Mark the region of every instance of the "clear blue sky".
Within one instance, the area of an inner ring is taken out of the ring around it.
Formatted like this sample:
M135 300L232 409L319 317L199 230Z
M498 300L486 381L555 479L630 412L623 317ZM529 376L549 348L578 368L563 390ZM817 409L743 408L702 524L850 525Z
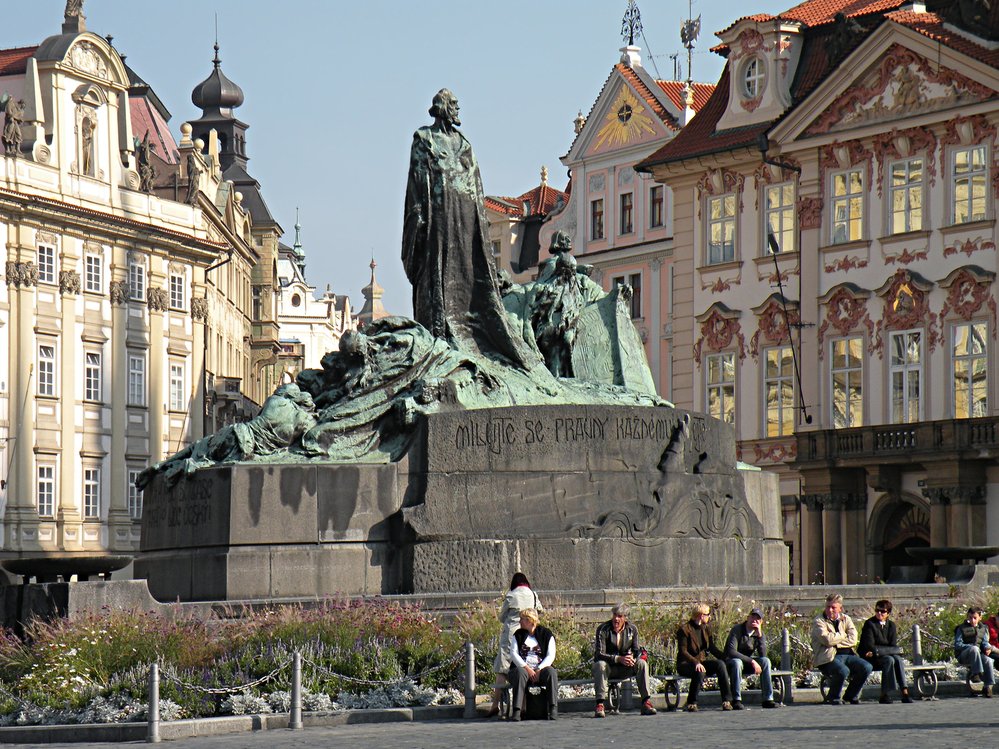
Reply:
M266 202L292 242L296 206L300 207L309 282L323 290L329 283L359 309L373 254L389 311L410 314L410 290L399 260L402 210L412 131L430 121L426 111L436 90L449 86L459 97L463 127L477 154L487 194L518 195L539 183L542 164L550 169L550 183L563 188L567 174L558 160L572 143L572 121L580 109L585 115L619 56L621 21L627 0L504 0L489 3L466 0L284 0L275 3L262 0L86 0L84 8L89 31L114 36L114 44L140 76L151 84L173 115L170 125L178 140L180 123L198 116L189 92L210 73L217 13L223 72L243 88L246 99L236 114L251 127L246 138L250 173L261 182ZM718 41L714 34L740 16L760 12L775 13L796 5L795 0L754 0L748 6L713 0L693 0L693 16L702 16L702 31L693 63L695 80L715 82L724 60L706 50ZM688 15L688 0L639 0L646 39L638 41L647 68L654 74L650 52L662 78L673 78L672 52L682 52L678 27ZM30 46L60 31L65 0L22 1L0 30L0 47Z

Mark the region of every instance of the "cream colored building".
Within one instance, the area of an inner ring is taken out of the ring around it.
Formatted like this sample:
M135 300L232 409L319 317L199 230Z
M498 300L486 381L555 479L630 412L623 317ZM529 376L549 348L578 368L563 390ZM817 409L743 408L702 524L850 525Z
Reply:
M132 551L138 547L141 500L132 483L140 470L205 434L206 390L219 377L254 382L250 346L254 331L251 282L262 257L240 194L222 179L217 136L204 143L190 138L191 127L183 127L180 144L158 132L160 174L153 192L141 191L135 142L146 134L133 131L133 120L149 123L148 117L133 116L144 95L130 95L128 69L106 40L86 30L83 17L66 17L62 32L35 48L0 51L0 90L25 103L21 125L6 121L7 154L0 158L0 229L3 233L4 284L0 285L0 514L2 518L2 557ZM187 191L191 164L196 170L194 190ZM257 400L265 387L261 381L252 398Z
M636 167L672 188L674 199L673 397L676 403L735 423L742 459L780 473L786 533L795 581L836 583L925 576L906 548L999 544L999 378L995 377L999 264L995 223L999 193L999 73L993 53L999 36L999 6L978 23L969 23L957 3L810 1L774 17L764 14L742 18L718 34L728 64L710 100L683 132Z

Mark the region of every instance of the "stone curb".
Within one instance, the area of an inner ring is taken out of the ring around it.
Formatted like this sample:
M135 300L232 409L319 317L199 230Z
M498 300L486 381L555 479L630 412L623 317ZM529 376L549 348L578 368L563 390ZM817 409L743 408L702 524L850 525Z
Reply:
M147 725L142 723L51 726L13 726L0 728L0 744L28 744L143 741L146 737ZM439 720L462 720L464 712L463 705L357 710L323 713L303 713L303 727L330 727L348 725ZM160 734L163 741L174 741L188 738L267 730L288 730L289 714L242 715L160 722ZM559 711L565 713L581 713L593 710L593 698L585 697L560 700ZM949 699L965 697L969 693L964 682L939 682L937 696ZM794 689L794 704L821 704L821 695L818 689ZM720 706L720 694L715 691L701 693L699 705L715 707ZM759 690L744 690L745 702L750 709L759 708ZM863 690L864 701L876 700L880 692L880 686L870 685ZM666 707L662 695L655 695L655 705L661 710ZM488 700L479 705L479 716L484 717L488 704Z

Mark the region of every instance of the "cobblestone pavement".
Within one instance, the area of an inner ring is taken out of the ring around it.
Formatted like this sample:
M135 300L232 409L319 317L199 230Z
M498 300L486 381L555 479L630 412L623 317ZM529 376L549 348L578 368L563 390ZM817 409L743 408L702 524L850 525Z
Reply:
M788 748L817 746L862 747L872 745L902 749L938 749L999 746L999 700L957 698L909 705L866 703L859 706L796 705L773 711L754 709L740 713L725 713L709 707L696 714L662 712L653 718L632 713L595 720L587 712L562 715L557 722L439 721L372 724L306 729L301 731L275 730L165 742L166 746L235 749L314 749L321 747L416 749L443 749L530 746L545 749L579 749L583 747L705 747L725 749L761 746ZM49 748L112 749L123 744L46 744Z

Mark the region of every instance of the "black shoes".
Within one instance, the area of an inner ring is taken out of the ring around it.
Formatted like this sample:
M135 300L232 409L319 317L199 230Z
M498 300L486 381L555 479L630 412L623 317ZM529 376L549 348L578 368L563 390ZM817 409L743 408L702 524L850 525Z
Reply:
M548 712L547 719L551 721L557 720L558 714L558 710L557 706L550 706Z
M762 708L767 709L774 709L783 707L783 703L776 702L773 700L766 700L762 702Z
M521 715L521 709L514 709L512 713L511 720L515 722L518 722L522 720Z
M739 711L747 709L744 705L740 700L735 700L737 701L733 701L731 706L733 710Z
M892 698L887 694L881 694L879 701L880 704L892 704L893 702Z

